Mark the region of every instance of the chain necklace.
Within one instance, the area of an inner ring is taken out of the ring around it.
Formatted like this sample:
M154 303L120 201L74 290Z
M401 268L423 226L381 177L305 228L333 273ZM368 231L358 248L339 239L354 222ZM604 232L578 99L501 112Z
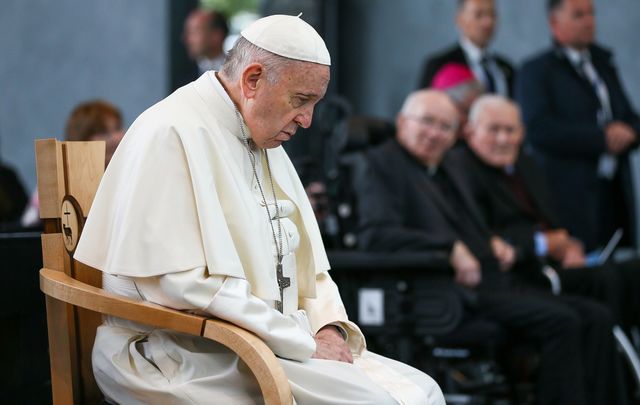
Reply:
M278 237L276 237L275 229L273 225L272 216L256 168L256 158L251 148L249 139L246 135L244 128L244 122L237 108L234 109L239 123L243 141L248 153L252 168L253 174L259 189L268 217L269 222L272 232L273 239L276 246L277 256L277 261L276 270L277 280L280 292L280 301L275 302L277 308L282 314L283 310L283 289L290 286L290 278L283 275L282 262L283 256L282 229L280 217L280 211L271 172L269 159L267 149L264 150L268 174L276 211L276 218L278 229Z

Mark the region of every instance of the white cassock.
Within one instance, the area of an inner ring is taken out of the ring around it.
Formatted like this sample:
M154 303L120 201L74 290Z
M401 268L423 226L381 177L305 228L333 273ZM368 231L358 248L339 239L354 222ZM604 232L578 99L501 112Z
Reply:
M296 404L445 404L439 386L423 372L367 351L364 338L358 327L349 321L335 284L327 273L329 267L315 220L304 191L291 164L281 147L268 151L280 216L284 275L291 279L291 287L284 289L283 314L274 309L280 294L275 277L276 249L268 217L241 134L233 103L211 71L144 112L133 124L115 154L100 185L74 258L103 271L103 288L118 294L229 321L259 335L278 357L290 383ZM96 380L107 399L122 404L253 404L262 402L257 383L244 363L226 348L207 339L149 327L109 316L98 330L93 351L93 367ZM310 359L316 348L313 337L320 328L331 323L344 330L355 363ZM280 236L263 151L256 149L257 171L271 211L276 237Z

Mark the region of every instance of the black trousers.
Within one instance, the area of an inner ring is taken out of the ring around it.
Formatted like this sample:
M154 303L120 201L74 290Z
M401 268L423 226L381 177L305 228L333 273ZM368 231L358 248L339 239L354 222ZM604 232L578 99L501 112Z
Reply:
M612 332L613 322L611 312L606 306L588 299L572 296L557 296L523 287L503 288L482 288L477 289L477 295L473 311L476 316L499 323L512 335L534 344L539 349L540 362L537 392L538 403L546 405L557 404L627 404L621 381L621 365L615 349L615 344Z
M640 260L632 259L617 263L612 263L596 267L560 270L559 274L564 292L593 298L608 305L614 316L614 321L625 329L634 326L640 326Z

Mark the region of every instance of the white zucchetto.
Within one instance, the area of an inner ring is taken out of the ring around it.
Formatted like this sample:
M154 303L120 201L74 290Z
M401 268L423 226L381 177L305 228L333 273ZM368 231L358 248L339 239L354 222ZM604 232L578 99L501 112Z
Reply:
M254 45L278 55L292 59L316 63L330 66L331 62L329 53L324 41L313 27L299 17L286 15L271 15L258 20L240 32L243 37Z

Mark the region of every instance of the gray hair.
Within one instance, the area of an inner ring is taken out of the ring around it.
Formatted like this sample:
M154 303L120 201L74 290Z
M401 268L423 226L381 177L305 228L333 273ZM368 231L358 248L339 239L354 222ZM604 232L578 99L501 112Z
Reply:
M264 67L266 80L272 84L276 83L279 76L287 65L300 62L295 60L277 55L253 44L243 37L241 35L229 52L225 61L221 68L221 73L232 81L238 80L243 70L251 63L259 63Z
M458 104L463 103L469 94L473 92L481 93L484 91L484 87L479 81L475 80L471 80L448 88L443 91L448 94L454 102Z
M521 112L518 104L511 100L503 96L494 94L485 94L478 98L472 105L470 109L468 120L469 124L473 125L476 124L480 117L484 112L488 108L493 107L497 107L506 105L510 106L516 110L520 118L521 116Z

